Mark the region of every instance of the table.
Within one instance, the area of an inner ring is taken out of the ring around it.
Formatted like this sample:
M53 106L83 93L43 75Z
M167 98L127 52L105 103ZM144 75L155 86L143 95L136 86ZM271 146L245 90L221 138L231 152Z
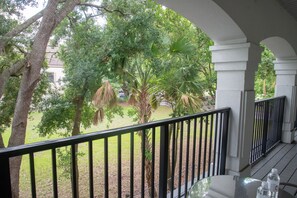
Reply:
M249 178L242 178L238 176L224 175L214 176L202 179L194 184L190 189L188 193L188 198L255 198L256 196L257 188L261 185L261 181L257 179ZM294 198L294 196L279 188L278 198Z

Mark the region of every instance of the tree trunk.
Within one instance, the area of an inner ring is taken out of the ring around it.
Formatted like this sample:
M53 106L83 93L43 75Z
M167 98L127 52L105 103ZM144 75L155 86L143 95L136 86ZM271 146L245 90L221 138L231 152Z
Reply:
M9 141L9 147L14 146L20 145L24 144L25 140L26 129L27 123L28 113L30 109L30 105L32 100L32 96L35 88L40 79L40 75L41 67L43 63L46 49L48 42L52 32L56 25L55 20L55 12L58 4L58 0L50 0L47 5L44 14L39 30L36 35L34 41L31 52L28 59L28 64L25 68L23 74L15 108L11 135ZM12 191L13 197L19 197L19 181L20 167L22 158L21 157L15 157L11 159L10 164L11 175Z
M157 197L157 193L155 187L151 185L153 176L152 173L152 159L149 159L146 155L145 157L145 166L146 180L148 187L150 197L152 197L151 189L154 188L154 197ZM151 153L152 146L149 140L147 133L142 133L141 131L141 136L144 135L145 135L144 142L145 140L145 152L149 152Z
M82 110L84 101L84 97L83 96L79 96L74 103L75 103L76 108L75 111L74 123L72 131L72 136L79 135L80 133L81 118L82 114ZM75 157L76 159L75 161L76 165L75 163L76 170L75 168L76 174L76 178L74 178L71 174L71 181L74 182L74 179L76 180L77 188L78 189L72 189L72 192L76 191L78 198L79 198L79 178L78 161L77 155L78 157L78 145L75 145Z
M168 172L167 179L168 183L167 185L170 190L174 190L175 188L174 184L173 186L171 185L172 179L172 175L175 174L175 171L177 159L177 150L179 130L179 123L177 123L176 131L175 134L174 138L173 136L173 127L170 127L169 132L170 137L169 138L169 145L172 145L171 141L175 141L175 148L170 148L172 149L174 149L174 157L173 168L172 165L170 162L170 157L168 158ZM170 151L170 149L169 148L168 151L169 153ZM170 156L170 152L169 154L169 156ZM172 158L173 160L173 155ZM172 126L171 124L170 126ZM172 135L172 139L171 137Z
M149 97L148 89L146 84L143 84L140 89L140 93L138 97L138 104L135 106L138 106L138 114L139 124L147 123L149 120L151 116L151 107ZM153 177L152 172L152 159L145 155L145 166L146 180L149 191L150 198L152 195L151 191L152 187L154 192L155 197L157 197L157 192L154 186L151 185L152 177ZM145 153L152 153L152 146L149 139L148 132L144 133L142 132L137 133L142 137L144 134ZM142 140L144 138L141 138L141 142Z

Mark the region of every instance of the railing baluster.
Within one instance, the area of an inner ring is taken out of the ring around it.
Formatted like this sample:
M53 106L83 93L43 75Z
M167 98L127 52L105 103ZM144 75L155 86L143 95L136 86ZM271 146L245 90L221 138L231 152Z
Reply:
M56 154L56 149L54 148L50 151L52 151L52 170L53 186L53 197L56 198L58 197L58 191L57 176L57 169Z
M105 180L104 185L104 190L105 198L108 198L109 196L109 179L108 162L108 138L104 138L104 182Z
M93 142L91 141L88 142L89 156L89 190L90 198L93 198L94 196L94 187L93 182L94 184L93 179Z
M200 174L201 164L201 160L202 144L202 140L203 124L203 116L201 116L200 119L200 127L199 131L200 129L199 138L199 146L198 161L198 167L197 180L200 180L201 179Z
M279 126L280 124L279 129L279 138L278 136L279 140L280 141L281 141L282 129L283 122L284 116L285 99L285 97L284 97L280 100L282 101L281 104L280 119L280 121ZM295 133L296 135L296 132Z
M269 110L269 103L267 102L265 102L264 115L264 125L263 130L262 145L262 155L266 156L264 155L266 155L267 143L267 134L268 126Z
M203 178L205 178L206 164L206 158L207 148L207 144L208 128L208 116L206 116L205 126L204 145L204 154L203 169Z
M77 148L76 150L77 145L72 144L71 147L71 164L72 168L71 166L72 180L72 194L73 198L77 198L78 197L77 190L77 171L76 173L77 165L77 158L76 154Z
M183 146L183 121L181 121L180 134L180 146L179 161L179 173L178 188L178 197L181 197L181 188L182 172L182 162Z
M134 197L134 132L131 132L130 135L130 197Z
M257 125L256 122L257 124L257 118L256 120L257 114L257 105L255 104L254 112L254 116L253 131L254 131L252 135L252 141L250 155L250 164L253 160L254 153L255 139L255 133Z
M152 130L152 174L151 178L152 176L151 190L150 188L151 192L151 197L154 198L155 196L155 187L154 189L155 183L155 126Z
M221 163L222 159L221 161L222 155L222 147L221 149L222 141L222 132L223 134L222 130L223 132L222 125L223 127L222 121L223 123L222 117L223 119L223 115L221 112L219 117L220 117L219 127L220 126L219 130L219 134L218 138L219 136L218 147L218 153L219 155L218 160L218 164L219 164L217 168L217 175L219 175L219 171L222 165Z
M186 155L186 166L185 181L185 196L187 196L188 184L188 180L189 164L189 150L190 144L189 146L190 142L190 127L191 123L189 119L188 121L187 134L187 140Z
M228 131L229 115L229 111L227 111L223 113L224 120L223 121L223 126L222 143L222 147L221 160L220 165L221 163L220 170L220 174L223 175L225 174L225 169L227 153L227 147Z
M213 127L213 114L211 114L210 129L210 134L209 145L209 149L208 164L208 178L210 175L210 171L211 169L210 170L211 163L211 159L212 147L212 143Z
M141 154L142 158L141 158L142 160L141 165L142 163L141 170L141 197L144 197L145 193L144 191L145 183L145 152L146 152L145 148L146 144L145 146L146 132L144 128L142 131L142 133L141 140L142 138L141 145Z
M1 196L5 197L10 198L12 197L11 186L10 170L9 157L3 156L5 157L0 157L0 162L1 166L0 171L0 188Z
M36 188L35 177L35 173L34 158L34 153L30 153L29 155L30 161L30 174L31 184L31 188L32 198L36 198Z
M175 171L175 152L176 152L175 150L177 138L176 135L176 123L173 123L172 126L173 126L172 139L172 151L171 156L172 154L171 169L172 167L171 174L172 172L171 179L171 188L170 197L173 198L174 192L174 187Z
M218 113L214 114L216 115L215 118L215 133L214 148L214 152L213 161L213 165L212 176L215 175L215 167L217 167L216 162L217 164L216 159L217 155L216 157L217 147L217 143L218 137L217 139L218 133L217 135L218 131Z
M264 117L263 111L264 105L263 107L263 103L262 101L259 105L260 114L259 115L259 123L257 142L257 151L256 149L257 154L257 158L261 157L261 149L260 149L262 146L262 133L263 129Z
M195 176L195 164L196 148L196 141L197 125L197 118L195 118L194 121L194 133L193 142L193 146L192 161L192 174L191 185L193 185Z
M168 124L165 124L161 126L160 139L160 167L159 186L159 198L162 198L167 197L167 180L168 164L169 154L168 150L169 146L169 141Z
M118 197L122 197L122 144L121 135L118 135Z

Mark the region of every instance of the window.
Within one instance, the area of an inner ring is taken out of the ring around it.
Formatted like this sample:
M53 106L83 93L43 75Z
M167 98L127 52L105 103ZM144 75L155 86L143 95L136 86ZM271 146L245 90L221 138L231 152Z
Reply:
M50 72L48 74L48 79L50 83L54 83L54 73Z

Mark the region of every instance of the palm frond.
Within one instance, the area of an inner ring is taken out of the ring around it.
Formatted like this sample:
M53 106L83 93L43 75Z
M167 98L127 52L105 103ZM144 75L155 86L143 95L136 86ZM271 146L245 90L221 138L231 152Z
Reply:
M200 101L199 97L191 95L192 94L182 94L181 98L180 99L182 104L187 108L198 109L200 106Z
M104 117L104 112L103 108L99 108L95 113L93 120L93 124L96 125L98 125L98 123L103 121Z
M115 105L117 100L115 92L112 86L109 82L110 81L105 81L102 85L96 92L94 96L92 101L95 107L100 108L104 106L113 106Z
M156 95L154 94L150 97L150 101L151 107L155 110L156 110L158 106L158 100Z

